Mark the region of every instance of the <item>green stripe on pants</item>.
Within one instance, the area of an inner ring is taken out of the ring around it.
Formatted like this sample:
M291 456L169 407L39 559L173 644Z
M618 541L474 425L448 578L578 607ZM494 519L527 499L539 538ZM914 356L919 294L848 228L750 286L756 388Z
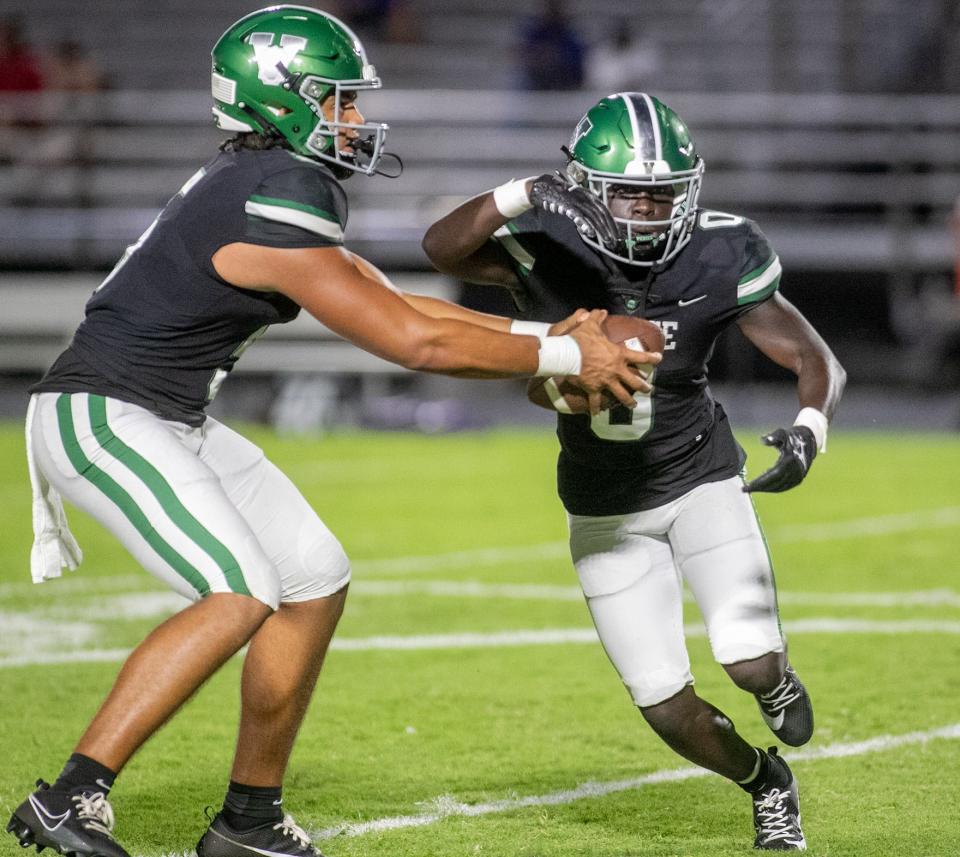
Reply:
M56 405L61 438L68 458L77 472L95 486L116 505L140 534L162 559L202 595L210 593L209 584L199 571L195 568L159 535L140 508L127 491L86 457L77 438L72 415L70 394L63 394L58 397Z
M105 450L137 476L152 493L172 522L219 566L232 592L250 596L239 564L227 547L214 536L187 510L163 475L149 462L115 435L107 424L106 401L103 396L89 394L89 416L94 434L101 446Z

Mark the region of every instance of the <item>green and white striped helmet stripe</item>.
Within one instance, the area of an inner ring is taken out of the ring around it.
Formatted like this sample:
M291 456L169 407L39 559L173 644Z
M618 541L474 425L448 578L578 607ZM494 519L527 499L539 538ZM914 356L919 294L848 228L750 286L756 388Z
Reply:
M670 167L664 156L664 141L659 119L653 100L647 93L621 93L617 96L623 100L630 120L635 156L633 160L627 164L624 173L630 175L670 172Z
M655 161L662 160L662 138L653 103L648 95L644 93L622 93L618 95L624 102L630 121L634 147L636 154L635 161ZM633 172L628 164L627 173Z

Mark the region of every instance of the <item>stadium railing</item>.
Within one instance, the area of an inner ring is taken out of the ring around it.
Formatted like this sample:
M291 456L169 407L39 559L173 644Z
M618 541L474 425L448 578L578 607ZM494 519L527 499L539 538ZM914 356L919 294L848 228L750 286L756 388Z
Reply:
M946 271L954 259L948 220L960 187L960 96L676 94L663 96L688 120L707 167L701 205L745 214L760 221L787 264L809 270ZM0 265L105 267L146 227L169 196L214 152L223 135L211 126L209 95L201 92L114 92L99 94L2 99L0 134ZM560 147L594 96L587 93L407 91L366 94L363 106L368 117L391 123L388 147L404 157L405 173L397 180L355 178L347 185L352 207L348 235L352 248L381 264L408 269L427 266L418 241L432 219L466 197L514 176L538 174L564 165Z

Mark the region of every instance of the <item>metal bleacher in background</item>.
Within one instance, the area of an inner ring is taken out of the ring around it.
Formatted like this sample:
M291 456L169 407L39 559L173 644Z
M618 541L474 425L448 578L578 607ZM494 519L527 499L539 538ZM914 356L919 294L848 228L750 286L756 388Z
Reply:
M746 214L760 221L787 264L810 270L926 271L950 269L953 250L948 223L960 186L960 96L782 95L664 93L664 98L688 119L707 167L700 204ZM213 153L223 136L210 125L208 96L204 92L131 91L91 95L50 96L18 105L40 122L3 131L6 150L19 153L0 164L0 255L9 265L106 267L149 223L166 200ZM427 267L418 242L433 219L466 197L510 178L549 171L564 164L560 147L594 96L584 93L533 93L393 90L364 95L367 116L391 123L388 147L402 155L407 166L401 179L353 177L347 185L352 211L347 233L349 246L380 264L403 269ZM8 116L19 107L7 101Z
M960 190L960 95L955 85L924 93L908 92L923 65L922 46L954 44L953 65L960 55L943 0L914 0L909 16L895 0L680 0L656 5L608 0L569 0L566 6L588 45L600 43L620 17L632 16L636 37L656 49L657 60L648 77L631 85L660 95L688 121L707 167L700 204L747 215L759 221L791 273L867 276L878 292L952 275L956 250L950 223ZM33 0L25 10L28 35L40 46L70 35L84 45L106 71L112 87L102 94L52 93L0 101L0 371L39 371L75 324L82 298L196 168L212 156L223 137L212 125L207 84L210 47L228 23L261 3L238 7L233 0L130 1L93 14L69 0ZM538 174L563 166L560 148L583 113L604 91L532 93L517 90L517 46L524 19L543 6L535 0L408 0L419 30L416 44L391 42L376 33L359 32L384 81L384 91L364 94L360 105L369 119L391 123L388 145L407 165L401 179L353 177L346 185L351 207L346 244L413 288L453 294L457 285L432 274L419 242L428 224L465 198L514 177ZM325 345L325 367L341 367L340 343L320 328L297 325L259 344L240 364L255 371L316 365L310 337ZM361 372L387 370L352 351ZM940 69L949 69L948 58L936 56Z
M688 119L707 167L701 199L703 206L747 214L760 222L789 270L874 273L879 284L950 271L955 253L949 222L960 184L960 97L945 95L908 96L667 93L663 97ZM223 135L211 126L207 93L176 91L124 91L93 95L57 95L7 102L5 116L32 116L31 122L2 130L6 150L19 154L0 163L0 257L9 268L105 270L148 225L162 205L213 152ZM346 241L352 249L390 271L429 271L419 243L430 222L466 197L513 177L537 174L562 166L561 145L594 96L584 93L522 93L498 91L396 90L366 94L363 105L369 117L390 122L389 148L402 154L407 168L400 179L352 177L346 186L352 207ZM24 362L46 365L41 351L28 349L14 362L9 340L0 367L10 369ZM421 273L419 285L429 284L432 275ZM3 273L8 297L13 281Z

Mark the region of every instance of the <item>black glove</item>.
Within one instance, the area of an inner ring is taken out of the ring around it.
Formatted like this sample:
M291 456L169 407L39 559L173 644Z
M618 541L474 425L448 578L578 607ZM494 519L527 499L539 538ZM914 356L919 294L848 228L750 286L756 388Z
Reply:
M571 186L557 174L543 174L535 180L530 191L530 201L535 207L545 211L562 215L572 220L579 230L589 237L595 237L598 242L610 249L616 248L621 240L617 225L610 211L593 193L579 186Z
M805 478L817 453L817 445L815 437L811 429L805 426L794 426L788 429L780 428L761 438L764 445L776 447L779 451L779 458L773 466L743 487L744 492L783 492L796 486Z

